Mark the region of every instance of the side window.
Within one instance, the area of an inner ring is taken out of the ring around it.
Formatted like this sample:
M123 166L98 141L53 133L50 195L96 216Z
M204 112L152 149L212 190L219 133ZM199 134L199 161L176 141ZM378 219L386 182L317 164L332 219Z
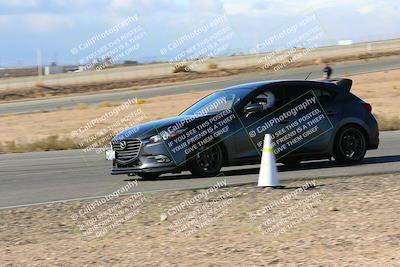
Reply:
M320 103L327 103L331 102L334 98L334 93L325 89L319 88L313 90Z
M306 88L299 86L288 86L286 89L286 101L284 102L288 103L296 99L301 96L306 94L308 92L312 90L310 88Z

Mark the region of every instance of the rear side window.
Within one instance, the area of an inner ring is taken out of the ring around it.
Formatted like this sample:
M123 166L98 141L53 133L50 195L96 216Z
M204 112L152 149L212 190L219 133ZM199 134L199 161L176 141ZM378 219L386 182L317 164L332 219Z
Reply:
M306 93L311 91L311 88L307 88L300 86L289 86L287 87L286 88L286 103L291 102L291 101L296 99L301 96L306 94Z
M328 90L321 88L315 88L317 89L313 89L314 94L315 94L319 101L319 102L324 103L328 103L334 100L335 94L332 92Z

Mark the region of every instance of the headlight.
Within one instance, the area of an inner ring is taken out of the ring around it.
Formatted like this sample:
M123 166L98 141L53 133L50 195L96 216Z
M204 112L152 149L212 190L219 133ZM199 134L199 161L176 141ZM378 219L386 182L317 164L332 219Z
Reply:
M152 143L157 143L163 141L165 141L169 139L174 139L180 134L186 130L186 128L182 129L180 129L174 132L170 133L169 133L166 131L162 131L158 134L150 137L149 140Z
M158 135L155 135L149 138L149 141L152 143L157 143L163 140L164 139L160 136L162 135L156 134Z

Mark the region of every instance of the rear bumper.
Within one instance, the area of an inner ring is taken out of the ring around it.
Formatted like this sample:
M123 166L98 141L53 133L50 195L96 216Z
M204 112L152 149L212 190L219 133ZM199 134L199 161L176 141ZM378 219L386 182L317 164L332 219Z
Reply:
M379 137L375 140L373 140L372 144L370 140L370 142L368 148L368 150L371 150L378 149L379 145Z
M379 128L378 124L376 120L373 116L370 117L372 117L371 121L373 122L369 123L372 125L369 130L368 134L369 138L368 143L368 150L378 149L380 141L379 136Z

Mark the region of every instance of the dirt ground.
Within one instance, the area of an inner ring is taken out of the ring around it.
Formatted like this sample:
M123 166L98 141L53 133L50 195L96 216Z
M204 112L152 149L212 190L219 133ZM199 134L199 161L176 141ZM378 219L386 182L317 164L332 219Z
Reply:
M51 136L57 136L60 138L71 138L71 132L85 126L89 122L94 119L101 117L105 114L116 109L122 103L102 103L96 106L91 106L84 104L77 105L73 110L58 110L58 111L19 115L10 115L0 116L0 139L4 143L13 141L17 144L33 143ZM87 130L84 136L79 136L84 139L97 134L98 132L110 127L116 132L138 123L169 117L177 115L200 98L212 92L213 91L206 91L202 92L190 92L180 95L162 96L144 100L139 100L139 103L130 105L129 108L123 110ZM400 107L397 100L400 96L400 70L394 70L390 71L380 72L358 75L348 77L354 80L352 92L373 105L373 112L383 118L393 119L400 114ZM120 122L118 126L113 125L133 112L140 112L140 116L135 116L136 118L127 123ZM41 147L37 150L43 150ZM400 121L397 117L396 121Z
M351 92L360 97L365 101L373 105L373 113L389 116L400 116L400 109L398 99L400 96L400 70L392 70L390 71L379 72L350 76L347 77L353 80L353 86Z
M62 110L29 114L0 116L0 137L3 142L14 141L18 143L33 142L47 137L53 135L57 135L61 137L71 137L71 132L85 126L89 122L94 119L102 117L106 113L116 110L120 107L122 103L102 103L96 106L91 106L84 104L78 104L73 110ZM122 110L100 123L89 129L85 133L85 137L107 128L133 112L140 112L141 116L135 116L137 120L131 119L132 124L127 123L121 124L121 130L133 125L134 122L139 123L160 119L177 115L199 99L213 91L206 91L204 92L194 92L178 95L164 96L143 100L138 100L138 104L130 104L128 108ZM118 133L118 127L113 127Z
M205 189L201 190L149 193L135 198L139 204L128 210L135 215L97 237L92 233L82 231L82 221L77 220L78 212L93 206L95 200L53 204L0 211L0 266L184 266L365 266L400 267L400 226L398 222L400 209L400 173L379 176L336 178L285 182L286 189L276 189L258 188L254 185L224 188L215 186L213 191ZM122 203L129 198L120 196L92 209L88 216L100 218L101 211ZM175 226L186 225L184 230Z
M0 102L7 102L17 100L22 100L40 98L47 98L51 97L92 93L123 89L129 89L134 90L141 89L152 86L194 81L194 80L225 77L241 74L260 72L265 71L259 66L245 66L247 67L231 68L227 69L225 68L209 69L203 72L198 72L170 73L172 74L145 78L113 80L102 82L80 83L65 83L58 85L50 85L43 83L38 83L32 87L26 87L2 90L0 92ZM370 53L354 54L350 56L332 57L294 61L285 67L291 68L314 65L324 63L348 62L372 59L391 56L398 56L400 51L396 50L382 51L374 53ZM274 65L270 67L272 69L277 65ZM321 65L321 70L324 65Z

